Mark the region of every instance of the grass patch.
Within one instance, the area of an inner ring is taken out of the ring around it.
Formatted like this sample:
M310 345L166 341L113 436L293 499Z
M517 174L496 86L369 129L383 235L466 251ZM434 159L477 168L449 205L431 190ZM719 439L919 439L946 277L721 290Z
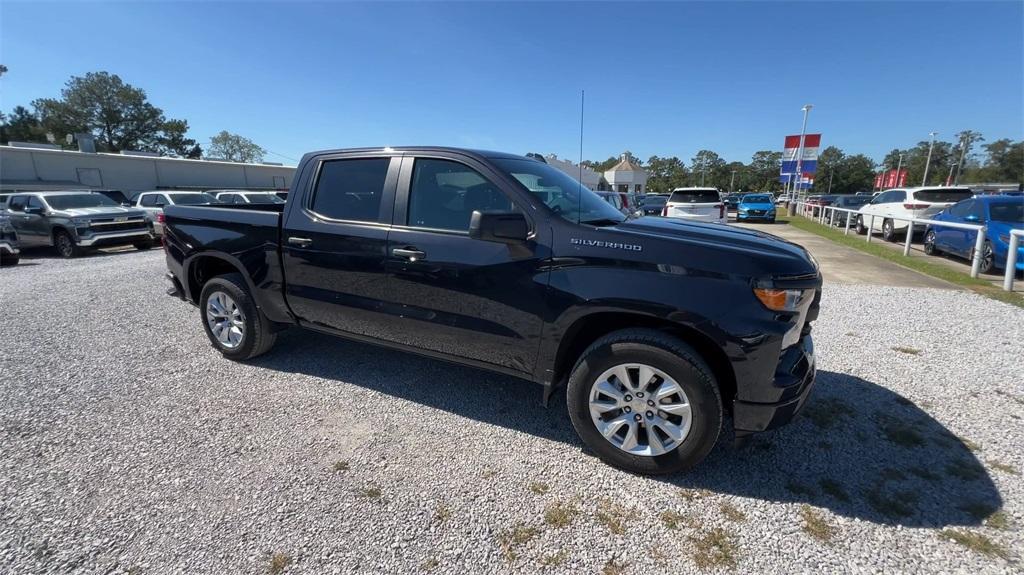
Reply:
M918 466L908 468L908 472L922 479L930 481L936 481L941 479L941 475L938 474L924 467Z
M597 521L603 525L612 533L617 535L621 535L625 533L625 521L628 516L628 512L622 507L606 499L599 501L598 509L595 515Z
M376 486L370 485L372 486L361 487L356 489L355 491L358 496L367 499L376 500L380 500L382 496L382 492L380 488Z
M340 472L349 470L350 465L348 461L340 460L335 462L332 466L333 471Z
M1009 516L1005 511L998 511L988 516L988 517L985 521L985 525L992 528L1002 530L1006 530L1010 529L1012 525L1012 521Z
M286 554L278 552L271 555L268 567L268 570L271 575L277 575L283 572L292 562L291 557Z
M838 530L828 522L823 516L808 505L801 505L799 512L804 522L803 529L808 534L822 542L830 543L836 534Z
M501 533L497 536L497 540L504 556L509 562L517 560L517 549L534 539L539 535L539 530L534 527L529 527L522 525L518 525L510 529Z
M570 525L578 513L578 509L572 503L565 503L555 502L547 506L544 513L544 522L556 528L562 528Z
M978 553L989 556L999 557L1005 559L1009 559L1009 553L1004 547L985 536L985 535L964 530L945 529L939 534L944 538L953 541Z
M692 518L675 511L670 510L662 512L659 516L663 524L670 530L675 530L682 526L697 528L698 522Z
M946 471L948 475L964 480L971 481L981 479L985 473L984 468L973 460L961 459L957 459L946 465Z
M881 514L894 519L909 517L914 514L919 497L916 492L908 490L887 490L883 480L866 492L866 498L869 504L873 509Z
M496 476L497 474L496 470L490 469L486 469L481 472L481 477L485 479L490 479Z
M958 508L966 513L979 522L985 520L997 511L997 508L988 503L975 501L960 504Z
M791 479L785 485L786 490L795 495L808 497L812 497L816 495L815 491L809 486Z
M1010 465L1002 463L996 460L987 460L988 465L994 469L999 471L1013 475L1020 475L1017 469Z
M849 502L850 498L844 487L838 482L829 478L822 478L819 482L822 492L827 494L840 501Z
M916 348L904 346L895 346L890 349L898 352L910 355L916 356L921 354L923 350Z
M440 566L440 561L436 558L432 557L429 558L420 565L421 569L425 571L431 571L435 569Z
M930 261L926 257L905 257L901 252L879 244L883 241L879 237L877 244L874 237L871 243L867 243L864 237L853 234L845 236L842 231L818 224L803 217L795 217L779 216L779 220L787 223L795 228L810 232L828 239L838 244L870 254L913 270L960 286L995 300L1024 308L1024 298L1013 292L1005 292L1000 288L985 280L972 278L967 274Z
M556 553L545 555L540 560L541 565L549 567L555 567L563 565L568 560L568 552L564 550L561 550Z
M550 488L548 484L543 482L532 482L528 484L528 489L533 493L539 495L543 495L549 492Z
M733 504L724 501L720 506L721 513L730 521L737 522L742 522L746 520L747 516Z
M958 438L967 449L973 452L977 452L981 450L981 445L968 439L962 438Z
M619 560L613 557L606 562L602 568L601 575L620 575L624 573L628 563Z
M822 429L828 429L845 418L856 414L856 410L848 404L841 400L833 398L824 398L805 407L802 413L806 417L811 420L814 425Z
M734 536L726 530L720 528L716 528L688 538L695 545L693 559L699 568L704 569L719 567L734 568L737 562L738 550Z
M440 522L444 522L450 519L452 515L451 509L446 505L442 503L437 505L434 515L434 519Z
M679 492L680 497L685 500L690 502L706 498L712 495L711 491L704 489L700 489L694 490L681 488Z

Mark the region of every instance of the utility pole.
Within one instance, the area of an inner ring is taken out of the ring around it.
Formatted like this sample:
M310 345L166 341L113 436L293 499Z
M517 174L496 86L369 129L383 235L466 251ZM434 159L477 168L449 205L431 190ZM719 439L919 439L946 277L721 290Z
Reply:
M952 182L954 170L956 168L956 164L951 164L949 174L945 183L948 186Z
M954 185L957 185L961 174L963 160L965 155L966 150L968 146L965 142L966 137L962 137L960 141L960 147L961 151L960 158L957 164L956 176L953 182Z
M927 185L927 181L930 165L930 161L935 143L935 139L937 132L933 131L929 134L931 137L931 141L925 167L921 185L923 186Z
M733 193L735 174L738 172L735 170L731 170L731 175L729 191L730 194Z
M831 165L830 167L829 174L829 180L828 189L827 193L830 194L832 185L834 169Z

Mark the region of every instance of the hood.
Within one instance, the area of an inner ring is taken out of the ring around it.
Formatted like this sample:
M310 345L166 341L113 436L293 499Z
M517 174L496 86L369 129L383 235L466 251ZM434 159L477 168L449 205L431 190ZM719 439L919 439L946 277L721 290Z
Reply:
M701 268L716 273L754 277L800 276L818 273L818 266L807 250L799 245L769 233L727 225L656 217L642 217L600 229L622 236L617 240L642 246L647 257L655 258L658 263L668 263Z
M71 218L82 218L97 219L113 217L132 217L143 218L145 215L142 210L117 206L102 206L100 207L77 208L52 211L54 215Z
M740 202L738 206L749 209L763 209L767 210L775 207L774 203L768 202Z

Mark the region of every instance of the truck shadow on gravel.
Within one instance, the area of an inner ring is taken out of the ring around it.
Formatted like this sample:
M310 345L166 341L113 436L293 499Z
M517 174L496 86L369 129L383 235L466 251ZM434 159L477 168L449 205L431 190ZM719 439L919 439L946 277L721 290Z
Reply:
M686 474L647 478L642 480L667 483L688 490L700 490L784 503L805 503L831 510L837 514L875 523L913 527L977 526L1003 505L1001 497L988 472L974 453L979 447L951 432L921 408L895 392L864 379L840 373L823 371L804 411L788 426L756 437L742 450L731 446L732 432L724 431L718 445L698 468ZM587 451L572 428L567 415L563 393L557 394L547 410L540 405L540 388L513 378L329 337L302 330L292 330L282 334L273 353L253 360L253 365L290 373L300 373L350 384L504 428L571 445L575 449ZM594 466L604 465L594 457Z

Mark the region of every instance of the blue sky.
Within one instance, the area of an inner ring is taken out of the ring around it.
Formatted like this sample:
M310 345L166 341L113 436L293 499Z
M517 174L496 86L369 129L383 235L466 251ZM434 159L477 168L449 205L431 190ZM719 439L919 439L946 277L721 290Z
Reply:
M822 143L881 159L890 148L912 146L936 129L947 140L963 128L981 131L987 139L1024 138L1024 2L887 3L506 3L167 3L61 3L0 2L0 61L10 68L0 81L0 106L5 112L38 97L56 97L68 77L104 69L147 91L151 101L171 117L188 119L191 136L202 143L222 129L246 135L276 154L266 158L291 163L307 150L337 147L418 144L441 144L578 157L579 93L586 89L585 158L600 160L628 149L640 157L676 155L688 162L698 149L713 149L729 160L748 161L755 150L781 148L784 135L799 132L802 104L813 103L808 132L823 132Z

